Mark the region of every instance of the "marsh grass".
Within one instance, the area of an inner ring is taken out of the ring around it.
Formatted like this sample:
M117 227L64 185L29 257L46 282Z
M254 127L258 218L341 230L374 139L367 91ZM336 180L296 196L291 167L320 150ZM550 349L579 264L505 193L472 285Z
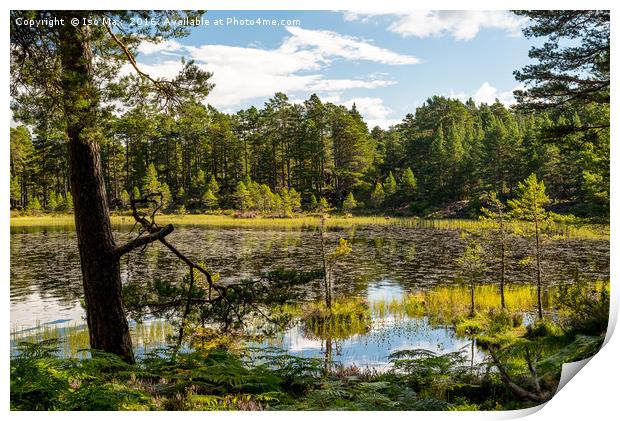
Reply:
M38 325L27 331L17 331L14 327L11 332L11 349L12 353L16 350L19 343L23 342L38 343L54 339L58 340L59 352L61 356L82 358L88 356L89 342L89 334L85 325L75 323L68 326L60 327L45 325ZM130 331L134 347L139 352L145 354L164 345L175 330L169 322L158 320L147 323L130 323Z
M371 317L369 305L364 299L355 298L338 298L332 302L331 308L328 308L323 301L313 302L295 306L289 306L287 310L293 317L297 317L300 321L305 336L312 339L347 339L354 335L368 333L371 323Z
M278 218L262 216L251 218L237 218L233 215L217 214L188 214L184 215L164 214L157 217L158 224L172 224L178 226L244 227L251 228L296 229L320 226L321 220L320 216L306 214L294 216L290 218ZM345 216L333 215L325 220L325 227L338 228L367 225L448 230L466 230L483 229L488 225L483 221L472 219L425 219L413 217L365 216ZM548 230L552 237L558 239L569 238L591 240L609 240L609 225L601 224L585 223L569 220L556 222L549 225ZM10 220L11 227L42 227L46 226L74 228L74 217L70 214L49 214L38 216L21 216L13 214ZM112 224L116 226L133 226L135 221L132 216L117 213L111 216ZM507 225L514 232L525 235L533 231L533 224L526 222L511 222Z
M20 342L26 342L37 343L58 339L59 353L64 356L79 357L83 357L87 356L87 351L81 351L89 348L89 335L85 325L77 323L69 326L59 327L39 324L26 332L17 331L14 327L11 332L11 349L14 350Z
M373 312L380 317L391 315L411 317L417 317L428 316L433 319L450 323L470 313L470 287L458 285L456 286L441 286L405 295L398 299L374 301L371 305ZM505 289L506 309L509 313L525 313L536 309L537 301L536 286L526 285L506 285ZM475 311L482 313L501 310L501 299L497 285L484 284L475 286ZM559 287L552 286L545 289L543 303L546 310L554 309L556 305L556 296ZM593 282L593 288L601 288L602 282Z
M439 286L428 290L407 294L400 299L384 300L379 300L372 303L373 311L382 316L389 314L399 314L411 317L419 317L426 315L444 320L450 320L470 312L470 287L458 285L456 286ZM535 287L528 285L507 285L505 289L506 307L511 312L519 312L528 311L536 307L537 298ZM483 312L501 308L501 300L497 285L476 285L475 290L475 311ZM549 295L548 305L552 305L552 294Z

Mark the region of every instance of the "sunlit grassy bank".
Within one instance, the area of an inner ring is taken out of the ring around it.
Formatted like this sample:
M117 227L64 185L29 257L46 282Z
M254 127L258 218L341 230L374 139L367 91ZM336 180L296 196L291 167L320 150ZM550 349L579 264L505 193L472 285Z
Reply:
M321 217L314 215L300 215L289 218L278 218L262 216L251 218L238 218L233 215L215 214L189 214L185 215L165 214L157 217L157 223L162 224L172 224L178 226L242 227L255 228L296 229L306 227L318 227L321 223ZM448 230L473 229L484 228L486 223L473 219L425 219L413 217L363 216L349 216L331 215L325 222L326 227L346 227L366 225L391 226L410 228L427 228ZM609 240L609 225L588 223L581 221L563 221L552 224L548 229L552 234L567 238L599 240ZM37 216L26 216L12 215L10 222L11 227L40 227L45 226L64 227L74 227L73 214L49 214ZM132 226L136 221L129 215L112 214L112 224L118 226ZM510 222L515 232L525 233L532 230L532 225L525 222Z

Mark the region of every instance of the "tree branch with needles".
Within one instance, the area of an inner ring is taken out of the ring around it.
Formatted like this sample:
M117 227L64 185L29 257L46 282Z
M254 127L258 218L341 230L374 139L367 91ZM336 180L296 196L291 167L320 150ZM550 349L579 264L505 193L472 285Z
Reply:
M130 310L140 312L149 309L159 312L176 313L179 317L179 329L175 349L179 349L186 334L186 328L194 305L201 306L200 314L203 319L209 317L221 323L226 331L231 325L245 326L245 319L250 313L254 313L273 325L280 325L281 321L271 317L262 310L261 305L273 301L281 301L293 294L288 287L306 282L317 277L319 273L309 273L304 276L290 276L290 279L282 280L286 275L281 277L265 275L255 280L228 284L216 284L214 276L200 264L195 262L179 250L165 238L174 228L170 225L159 227L154 219L161 207L161 193L150 193L141 198L130 197L132 213L139 230L139 236L125 247L133 249L142 244L146 245L154 241L159 241L188 267L189 275L186 287L172 287L172 296L149 298L143 293L138 302L129 306ZM203 275L207 282L205 289L197 285L196 274ZM142 214L137 207L141 205L152 209L149 215ZM288 288L289 294L285 293Z

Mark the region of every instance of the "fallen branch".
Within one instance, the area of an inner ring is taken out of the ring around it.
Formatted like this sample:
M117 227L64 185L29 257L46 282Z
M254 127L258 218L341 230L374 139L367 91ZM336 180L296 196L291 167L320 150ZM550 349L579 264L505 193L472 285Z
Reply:
M264 278L242 284L216 285L210 272L200 265L194 262L166 240L165 236L174 230L171 224L161 228L155 223L155 215L161 207L163 197L161 193L150 193L141 198L131 197L130 202L134 218L141 227L139 237L125 246L133 245L131 249L148 244L153 241L158 241L168 248L172 253L189 267L190 273L190 282L181 319L179 335L177 341L177 350L182 343L186 322L190 311L191 303L198 302L192 295L194 284L194 269L204 275L208 284L208 290L207 299L203 302L214 305L220 302L226 303L226 313L232 312L240 324L244 324L243 317L228 296L228 289L234 290L241 287L262 287L264 292L267 288L262 282ZM153 205L153 210L149 218L140 214L137 205ZM273 321L262 312L256 305L252 307L272 323ZM223 313L227 326L230 319ZM142 233L148 233L143 238ZM213 296L214 290L217 295Z
M156 241L161 240L166 236L172 232L173 232L174 228L171 224L169 224L157 230L152 232L145 236L140 236L122 245L115 248L114 253L119 257L137 248L142 247Z
M501 362L493 350L488 350L493 360L495 366L498 370L503 383L507 386L520 398L539 403L547 402L550 396L549 392L544 392L540 391L540 387L537 383L538 392L531 392L514 382L508 374Z

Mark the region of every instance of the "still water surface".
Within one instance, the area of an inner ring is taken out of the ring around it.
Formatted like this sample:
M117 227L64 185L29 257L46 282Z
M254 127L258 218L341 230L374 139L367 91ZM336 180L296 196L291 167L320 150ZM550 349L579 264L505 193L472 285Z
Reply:
M409 292L459 282L459 272L455 261L462 253L464 245L457 231L386 226L358 226L345 229L332 229L327 234L327 242L333 247L341 236L352 242L353 252L339 264L334 277L336 296L362 296L370 301L397 298ZM14 331L19 332L39 325L58 326L83 323L83 311L79 302L82 292L80 271L75 232L71 228L39 227L35 228L11 228L11 324ZM223 283L254 278L263 272L279 268L310 270L321 268L319 235L316 229L309 228L289 230L199 227L179 227L167 238L193 260L205 262L211 271L219 272ZM292 328L271 343L298 355L309 356L324 355L326 347L331 348L335 359L350 364L375 366L385 364L389 353L399 349L420 347L436 351L454 351L470 345L470 340L456 337L450 328L431 326L426 319L411 319L374 315L370 331L329 345L324 341L305 337L300 328ZM571 281L578 269L580 278L609 280L609 241L567 239L547 242L543 260L545 281L548 285ZM141 252L134 252L123 259L121 268L123 280L139 281L153 279L179 280L187 268L158 243ZM515 238L511 240L507 279L515 284L533 282L533 271L525 269L517 262L531 253L531 239ZM306 300L321 298L320 285L316 283L303 287ZM126 241L131 235L126 228L119 228L114 232L118 242Z

